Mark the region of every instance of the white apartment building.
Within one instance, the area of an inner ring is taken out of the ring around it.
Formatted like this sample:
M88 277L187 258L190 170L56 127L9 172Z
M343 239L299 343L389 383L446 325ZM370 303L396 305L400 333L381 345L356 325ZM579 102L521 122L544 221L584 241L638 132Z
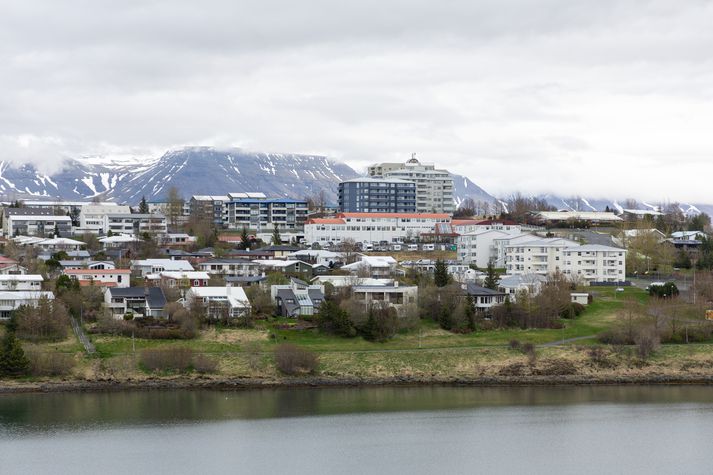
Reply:
M242 277L251 276L257 276L262 275L263 271L257 261L239 258L215 258L197 264L198 269L211 275L232 276L238 276Z
M42 283L45 279L40 274L10 274L8 275L0 275L0 291L40 291Z
M102 232L107 235L110 231L114 234L126 234L141 235L145 233L152 234L167 234L167 224L165 216L160 214L119 213L104 214Z
M495 240L509 236L508 232L496 230L487 230L485 231L474 231L461 235L456 239L457 253L457 258L461 263L470 265L472 264L480 268L486 268L490 262L497 266L498 255L498 251Z
M528 274L548 275L563 270L563 252L565 248L580 246L576 242L560 238L540 238L538 239L509 244L505 249L505 259L507 275Z
M105 233L105 216L108 214L131 214L130 206L111 204L104 204L102 205L88 205L82 206L79 216L79 227L78 232L89 232L97 234Z
M559 271L572 280L587 285L593 282L620 282L625 280L626 271L625 266L627 250L614 247L599 245L580 245L574 241L558 238L541 238L541 239L512 243L506 246L506 267L508 275L523 275L532 274L546 276Z
M574 280L581 280L585 285L594 282L621 282L625 280L626 249L600 245L583 245L583 246L564 248L563 255L563 273Z
M328 243L339 244L348 238L361 243L400 242L419 239L422 234L433 234L438 223L450 223L450 215L445 213L340 213L334 218L310 219L305 225L305 241L310 244L317 243L323 246Z
M66 236L71 234L72 223L70 217L66 215L56 213L53 209L35 208L4 208L3 230L4 236L13 236L20 235L46 237L50 237L55 235Z
M438 169L432 164L427 163L421 164L414 156L405 163L382 163L369 166L369 176L401 179L416 183L416 208L419 213L447 213L452 214L455 209L454 198L454 185L452 175L446 170Z
M0 291L0 319L9 319L13 310L15 310L23 305L27 305L37 307L40 299L45 298L49 300L54 300L54 295L52 291Z

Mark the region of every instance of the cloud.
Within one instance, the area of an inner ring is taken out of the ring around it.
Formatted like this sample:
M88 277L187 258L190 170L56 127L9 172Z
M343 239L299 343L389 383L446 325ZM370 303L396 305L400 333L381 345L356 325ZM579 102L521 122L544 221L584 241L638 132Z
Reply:
M713 136L708 129L713 120L712 5L709 1L604 0L596 2L564 0L434 1L209 1L83 1L54 2L37 0L7 4L0 19L0 157L18 163L31 162L51 171L66 157L129 153L141 154L184 145L240 146L255 150L328 154L361 169L378 160L405 160L415 151L420 158L469 177L491 193L504 195L513 191L697 201L709 201L707 178L713 171Z

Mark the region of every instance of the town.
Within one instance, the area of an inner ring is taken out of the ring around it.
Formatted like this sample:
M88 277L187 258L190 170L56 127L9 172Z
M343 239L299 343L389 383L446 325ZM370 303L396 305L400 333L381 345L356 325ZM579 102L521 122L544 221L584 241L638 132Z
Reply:
M340 182L337 203L328 203L324 193L300 199L270 196L256 190L184 197L176 187L168 190L164 199L122 204L97 198L90 201L18 199L2 203L2 256L0 260L0 318L4 323L2 370L4 377L48 377L84 373L105 376L195 373L234 376L317 374L327 352L371 348L504 348L496 374L518 376L551 371L572 374L579 371L567 358L549 358L537 364L538 345L593 344L584 350L593 366L612 367L614 361L646 361L665 343L709 342L713 330L709 324L713 259L709 217L703 213L687 216L675 204L655 210L635 207L598 211L557 210L543 201L518 195L498 202L455 201L453 175L413 156L407 162L373 164L365 176ZM529 363L513 361L513 353Z

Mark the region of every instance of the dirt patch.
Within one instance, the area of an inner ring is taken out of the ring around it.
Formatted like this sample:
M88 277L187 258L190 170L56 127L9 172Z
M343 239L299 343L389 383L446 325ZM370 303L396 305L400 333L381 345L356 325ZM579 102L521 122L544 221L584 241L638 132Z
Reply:
M248 330L240 329L223 329L219 331L213 328L201 332L201 336L203 340L219 342L220 343L239 343L260 342L268 340L268 332L263 330L258 330L252 329Z

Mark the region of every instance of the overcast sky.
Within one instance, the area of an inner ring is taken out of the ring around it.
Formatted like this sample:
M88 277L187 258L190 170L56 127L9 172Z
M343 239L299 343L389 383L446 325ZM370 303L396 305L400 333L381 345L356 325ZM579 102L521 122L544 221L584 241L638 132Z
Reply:
M468 176L492 194L549 192L602 197L713 202L710 183L713 172L713 4L708 1L586 0L401 1L361 0L357 2L273 0L246 1L0 0L0 158L34 162L50 172L67 156L114 154L152 155L183 145L239 146L250 150L325 154L362 170L372 161L405 161L413 151L421 159Z

